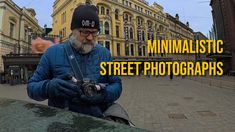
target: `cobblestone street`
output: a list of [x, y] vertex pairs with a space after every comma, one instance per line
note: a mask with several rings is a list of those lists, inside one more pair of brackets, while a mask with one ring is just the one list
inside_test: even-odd
[[[153, 131], [168, 132], [222, 132], [231, 132], [235, 131], [235, 93], [233, 89], [233, 83], [230, 89], [222, 88], [185, 78], [185, 79], [174, 77], [173, 81], [166, 77], [127, 77], [123, 77], [123, 92], [119, 102], [121, 104], [126, 108], [131, 118], [136, 126], [142, 128]], [[35, 102], [28, 98], [26, 91], [26, 85], [10, 86], [6, 84], [0, 86], [0, 97], [10, 98]], [[232, 84], [235, 80], [229, 80]], [[46, 101], [39, 103], [46, 104]]]

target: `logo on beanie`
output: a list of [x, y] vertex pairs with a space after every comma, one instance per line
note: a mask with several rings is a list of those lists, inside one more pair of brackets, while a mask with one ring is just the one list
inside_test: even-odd
[[94, 28], [95, 26], [95, 21], [86, 20], [82, 20], [82, 26], [85, 27], [89, 27]]

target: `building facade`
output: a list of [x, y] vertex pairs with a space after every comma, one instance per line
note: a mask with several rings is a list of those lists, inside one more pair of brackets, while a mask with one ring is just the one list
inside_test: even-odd
[[[189, 22], [185, 23], [187, 24], [182, 23], [179, 19], [179, 15], [177, 13], [174, 17], [169, 14], [167, 14], [167, 18], [169, 25], [169, 30], [168, 35], [169, 37], [167, 38], [174, 40], [194, 40], [194, 34], [193, 30], [189, 27]], [[195, 55], [193, 54], [172, 54], [171, 57], [172, 57], [174, 61], [195, 61]]]
[[[200, 62], [201, 61], [210, 61], [211, 60], [208, 56], [208, 54], [195, 54], [195, 60]], [[200, 32], [196, 32], [194, 33], [194, 37], [195, 41], [199, 40], [197, 41], [204, 40], [208, 40], [208, 39], [205, 35]]]
[[[193, 31], [187, 26], [175, 18], [168, 15], [163, 11], [163, 7], [156, 3], [149, 5], [149, 3], [144, 0], [90, 0], [94, 6], [95, 4], [99, 11], [100, 22], [100, 26], [101, 30], [98, 38], [98, 42], [105, 47], [109, 49], [114, 59], [119, 60], [130, 60], [147, 61], [145, 60], [154, 61], [171, 60], [174, 55], [164, 54], [147, 54], [147, 41], [157, 39], [155, 40], [164, 39], [176, 39], [179, 35], [183, 39], [193, 39]], [[62, 41], [67, 40], [71, 32], [70, 29], [70, 24], [72, 16], [73, 11], [78, 5], [86, 2], [88, 0], [55, 0], [53, 7], [53, 15], [52, 13], [53, 21], [53, 34], [59, 34], [63, 37]], [[180, 59], [180, 60], [185, 59], [185, 55], [179, 55], [177, 60]], [[187, 60], [191, 59], [187, 56]]]
[[2, 56], [11, 53], [11, 54], [15, 54], [30, 53], [31, 51], [31, 44], [30, 46], [31, 38], [31, 34], [34, 33], [42, 33], [43, 31], [39, 25], [37, 19], [35, 18], [36, 12], [32, 9], [21, 8], [16, 5], [12, 0], [0, 0], [0, 72], [1, 74], [4, 70], [3, 61]]
[[235, 0], [211, 0], [211, 2], [210, 4], [212, 8], [212, 14], [215, 27], [216, 35], [217, 35], [216, 38], [224, 41], [224, 53], [220, 55], [211, 55], [211, 57], [217, 59], [217, 61], [223, 61], [224, 63], [224, 72], [227, 73], [235, 73]]

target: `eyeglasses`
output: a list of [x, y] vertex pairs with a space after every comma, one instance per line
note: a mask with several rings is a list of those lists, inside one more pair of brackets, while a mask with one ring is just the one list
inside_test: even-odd
[[77, 30], [80, 32], [81, 36], [86, 37], [87, 37], [91, 34], [93, 37], [97, 37], [99, 35], [99, 31], [95, 31], [81, 30]]

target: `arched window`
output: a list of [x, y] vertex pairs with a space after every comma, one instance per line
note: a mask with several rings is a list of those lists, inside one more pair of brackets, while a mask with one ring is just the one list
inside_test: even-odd
[[101, 10], [101, 15], [104, 15], [105, 13], [105, 9], [102, 5]]
[[105, 34], [109, 34], [109, 23], [107, 22], [105, 22]]
[[118, 20], [119, 20], [119, 12], [117, 8], [115, 11], [115, 19]]
[[134, 29], [130, 28], [130, 39], [133, 39], [133, 30]]

